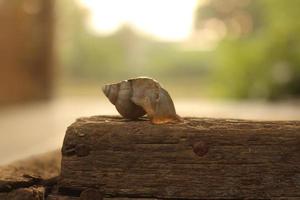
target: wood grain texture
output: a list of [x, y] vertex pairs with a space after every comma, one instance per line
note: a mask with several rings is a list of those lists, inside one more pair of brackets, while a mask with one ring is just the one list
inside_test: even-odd
[[[107, 197], [109, 198], [104, 197], [103, 199], [89, 198], [91, 199], [84, 199], [80, 197], [65, 196], [57, 195], [49, 195], [47, 198], [47, 200], [158, 200], [160, 199], [148, 198], [125, 198], [111, 197], [113, 198]], [[291, 200], [295, 200], [297, 199], [293, 199]]]
[[129, 121], [116, 117], [95, 116], [88, 118], [82, 118], [78, 120], [68, 128], [65, 138], [62, 151], [62, 160], [61, 177], [59, 183], [60, 193], [79, 192], [89, 188], [98, 188], [107, 197], [142, 198], [206, 199], [299, 199], [300, 195], [300, 121], [257, 121], [193, 118], [185, 118], [185, 123], [175, 124], [153, 125], [146, 120], [136, 121]]
[[28, 187], [26, 188], [20, 188], [7, 193], [0, 193], [0, 199], [3, 200], [44, 200], [45, 187]]
[[15, 162], [9, 165], [0, 167], [0, 200], [42, 200], [51, 191], [52, 187], [57, 184], [57, 180], [60, 172], [60, 164], [61, 156], [58, 150], [53, 152], [51, 152], [33, 157], [28, 159]]

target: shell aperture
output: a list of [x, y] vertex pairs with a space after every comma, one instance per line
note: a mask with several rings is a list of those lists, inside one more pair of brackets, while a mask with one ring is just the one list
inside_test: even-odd
[[172, 122], [178, 122], [182, 120], [176, 113], [173, 101], [167, 91], [161, 87], [159, 83], [153, 79], [144, 77], [139, 77], [141, 78], [136, 78], [122, 81], [118, 83], [108, 84], [102, 87], [103, 92], [113, 105], [114, 104], [118, 112], [125, 118], [134, 120], [147, 114], [152, 123], [157, 124]]

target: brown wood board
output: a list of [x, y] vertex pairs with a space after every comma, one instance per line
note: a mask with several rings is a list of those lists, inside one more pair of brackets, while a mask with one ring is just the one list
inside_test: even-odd
[[138, 121], [129, 121], [116, 117], [95, 116], [87, 118], [82, 118], [78, 120], [68, 128], [65, 138], [62, 151], [62, 166], [59, 184], [59, 190], [61, 194], [78, 193], [89, 188], [96, 188], [107, 197], [150, 198], [203, 199], [239, 199], [243, 198], [254, 199], [296, 198], [300, 197], [300, 121], [255, 121], [224, 119], [185, 118], [184, 123], [158, 125], [154, 125], [145, 119]]

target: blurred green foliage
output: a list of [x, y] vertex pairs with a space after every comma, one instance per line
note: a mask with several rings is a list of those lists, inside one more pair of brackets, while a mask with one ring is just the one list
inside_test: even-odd
[[160, 79], [166, 79], [172, 82], [179, 81], [175, 78], [189, 79], [190, 78], [200, 79], [207, 73], [209, 65], [206, 54], [199, 51], [187, 51], [181, 48], [181, 43], [156, 41], [150, 37], [136, 33], [130, 26], [125, 25], [116, 32], [110, 35], [100, 35], [92, 32], [87, 25], [88, 12], [84, 8], [80, 7], [72, 0], [63, 0], [58, 2], [57, 8], [58, 8], [58, 49], [64, 76], [72, 80], [92, 80], [109, 81], [138, 76], [151, 76]]
[[[101, 82], [118, 80], [136, 76], [150, 76], [161, 80], [179, 90], [183, 88], [185, 96], [213, 95], [221, 97], [277, 99], [300, 96], [300, 23], [298, 19], [299, 15], [300, 1], [262, 0], [207, 0], [205, 4], [200, 6], [196, 13], [195, 26], [195, 33], [208, 28], [220, 36], [215, 49], [208, 51], [204, 51], [199, 48], [184, 48], [184, 44], [172, 42], [162, 42], [143, 35], [137, 34], [133, 29], [126, 25], [112, 35], [105, 36], [96, 34], [89, 30], [87, 23], [88, 12], [71, 0], [57, 1], [58, 33], [58, 47], [64, 78], [70, 81], [84, 80]], [[213, 20], [213, 25], [205, 26]]]
[[198, 9], [197, 16], [196, 26], [199, 30], [206, 21], [213, 18], [221, 21], [226, 27], [227, 33], [214, 52], [214, 70], [212, 74], [213, 91], [219, 95], [240, 98], [263, 98], [272, 100], [276, 99], [296, 97], [300, 95], [300, 22], [298, 19], [300, 16], [300, 1], [262, 0], [227, 0], [226, 3], [221, 0], [211, 0], [206, 4]]

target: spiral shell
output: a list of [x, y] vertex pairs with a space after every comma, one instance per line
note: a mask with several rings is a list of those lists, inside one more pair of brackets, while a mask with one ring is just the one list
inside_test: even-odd
[[114, 104], [119, 113], [125, 118], [132, 119], [136, 119], [146, 114], [150, 118], [151, 122], [156, 124], [181, 121], [181, 119], [176, 113], [174, 105], [172, 100], [170, 96], [166, 90], [162, 88], [158, 82], [150, 78], [142, 77], [138, 78], [132, 79], [122, 81], [118, 83], [105, 85], [102, 89], [104, 93], [108, 98], [112, 104]]

